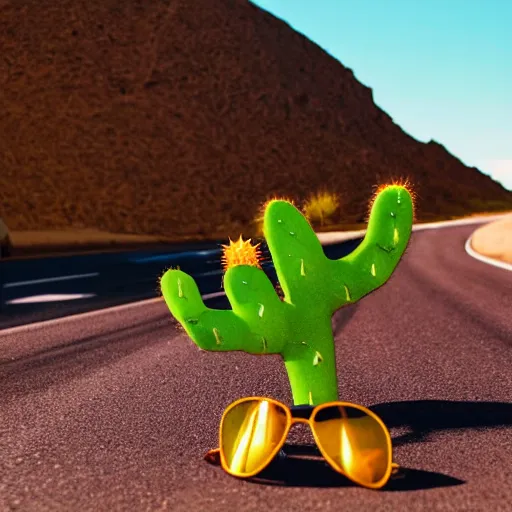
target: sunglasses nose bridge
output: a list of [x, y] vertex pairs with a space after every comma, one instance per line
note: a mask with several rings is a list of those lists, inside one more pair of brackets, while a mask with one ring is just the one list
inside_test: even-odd
[[310, 426], [311, 427], [312, 425], [310, 420], [305, 418], [291, 418], [290, 426], [291, 426], [295, 424], [305, 424]]
[[291, 418], [289, 425], [287, 436], [294, 425], [299, 424], [301, 424], [309, 426], [309, 428], [314, 437], [316, 436], [315, 432], [314, 431], [314, 426], [310, 419], [306, 418], [302, 418], [298, 417], [300, 418]]

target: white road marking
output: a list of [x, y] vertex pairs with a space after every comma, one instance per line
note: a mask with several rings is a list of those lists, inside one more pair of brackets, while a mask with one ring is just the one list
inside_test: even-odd
[[5, 329], [0, 329], [0, 338], [3, 336], [8, 336], [17, 333], [43, 328], [45, 329], [57, 324], [62, 324], [71, 323], [79, 319], [83, 319], [116, 313], [149, 304], [154, 303], [163, 302], [163, 297], [156, 297], [158, 298], [147, 299], [122, 305], [114, 306], [102, 309], [90, 311], [83, 313], [79, 313], [62, 317], [50, 319]]
[[82, 274], [74, 275], [62, 276], [33, 280], [14, 282], [4, 284], [3, 288], [9, 288], [39, 284], [69, 280], [87, 278], [99, 276], [98, 271], [93, 273]]
[[[57, 324], [67, 323], [71, 323], [78, 319], [82, 320], [86, 318], [94, 317], [111, 313], [116, 313], [138, 307], [143, 305], [147, 305], [159, 303], [164, 303], [163, 297], [156, 297], [158, 298], [147, 299], [126, 304], [80, 313], [38, 322], [31, 323], [14, 327], [4, 329], [0, 329], [0, 337], [6, 336], [25, 331], [34, 330], [40, 328], [47, 328]], [[206, 300], [217, 297], [224, 296], [225, 292], [221, 291], [202, 295], [203, 300]]]
[[224, 296], [226, 295], [226, 293], [222, 291], [218, 291], [220, 292], [215, 292], [207, 294], [202, 295], [203, 300], [207, 300], [213, 298]]
[[[417, 224], [413, 225], [412, 232], [463, 225], [479, 224], [491, 222], [502, 218], [512, 214], [509, 213], [489, 216], [475, 217], [445, 221]], [[338, 243], [340, 242], [352, 240], [364, 237], [366, 233], [366, 230], [358, 230], [360, 231], [342, 232], [326, 232], [316, 233], [321, 243], [325, 245]]]
[[471, 244], [472, 236], [465, 242], [465, 249], [468, 254], [472, 257], [484, 263], [500, 268], [510, 271], [512, 271], [512, 264], [488, 257], [478, 253], [473, 249]]
[[37, 295], [19, 298], [6, 301], [6, 304], [16, 305], [17, 304], [30, 304], [52, 302], [56, 302], [74, 300], [87, 298], [91, 298], [96, 296], [96, 294], [44, 294], [42, 295]]
[[[147, 299], [117, 306], [71, 315], [64, 317], [27, 324], [5, 329], [0, 329], [0, 337], [6, 335], [48, 327], [60, 323], [69, 323], [81, 319], [110, 314], [142, 306], [164, 302], [163, 297], [156, 297], [158, 298]], [[461, 224], [479, 224], [492, 221], [510, 215], [510, 212], [494, 216], [480, 217], [435, 223], [423, 224], [429, 228], [441, 228]], [[330, 240], [325, 243], [332, 243], [350, 240], [360, 238], [366, 231], [357, 231], [353, 232], [345, 232], [331, 233], [340, 237], [332, 242]], [[413, 231], [428, 229], [420, 225], [413, 225]], [[225, 292], [215, 292], [221, 294]]]
[[198, 277], [200, 277], [214, 275], [220, 275], [224, 274], [224, 271], [222, 270], [214, 270], [212, 271], [205, 272], [198, 274], [197, 278]]
[[216, 254], [221, 252], [220, 248], [216, 249], [195, 251], [177, 252], [162, 254], [140, 258], [133, 259], [129, 259], [130, 262], [137, 263], [143, 263], [159, 261], [166, 261], [176, 259], [182, 259], [188, 256], [191, 256], [195, 257], [199, 255], [203, 256]]

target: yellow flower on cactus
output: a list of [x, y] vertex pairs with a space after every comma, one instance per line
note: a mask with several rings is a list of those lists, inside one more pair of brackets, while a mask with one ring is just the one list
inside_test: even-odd
[[259, 243], [253, 246], [250, 239], [243, 241], [241, 234], [238, 241], [234, 242], [230, 239], [230, 245], [222, 245], [223, 250], [223, 254], [221, 259], [224, 271], [227, 271], [228, 269], [238, 265], [248, 265], [260, 268], [261, 252], [259, 248], [260, 244]]

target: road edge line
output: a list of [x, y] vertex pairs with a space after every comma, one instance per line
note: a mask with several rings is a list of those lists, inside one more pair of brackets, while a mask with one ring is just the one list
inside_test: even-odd
[[[28, 331], [42, 327], [49, 327], [54, 324], [71, 322], [80, 317], [81, 319], [88, 318], [110, 313], [116, 313], [141, 306], [164, 301], [163, 297], [154, 297], [156, 298], [146, 299], [109, 307], [55, 318], [38, 322], [11, 327], [4, 329], [0, 329], [0, 338], [6, 335], [11, 334]], [[225, 292], [221, 291], [202, 295], [203, 300], [224, 296]]]
[[467, 240], [465, 244], [465, 250], [467, 254], [475, 259], [492, 266], [506, 270], [512, 271], [512, 264], [507, 263], [483, 255], [475, 251], [472, 247], [471, 243], [473, 236], [472, 234]]

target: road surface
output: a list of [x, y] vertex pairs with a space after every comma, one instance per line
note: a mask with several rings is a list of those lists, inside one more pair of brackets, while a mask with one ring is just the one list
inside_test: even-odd
[[[205, 451], [217, 445], [218, 426], [224, 406], [243, 396], [266, 395], [290, 403], [291, 397], [284, 368], [278, 357], [261, 357], [240, 353], [212, 353], [200, 351], [176, 326], [162, 300], [115, 311], [56, 320], [47, 325], [0, 331], [0, 510], [47, 511], [291, 511], [390, 510], [427, 511], [511, 511], [512, 495], [512, 273], [477, 261], [466, 253], [463, 246], [475, 227], [462, 226], [413, 233], [409, 249], [389, 283], [357, 303], [339, 311], [334, 318], [340, 398], [372, 407], [390, 428], [395, 448], [394, 459], [406, 469], [382, 491], [373, 491], [355, 487], [320, 462], [292, 460], [266, 473], [267, 484], [238, 480], [202, 460]], [[313, 438], [301, 424], [293, 429], [289, 443], [311, 444]]]

